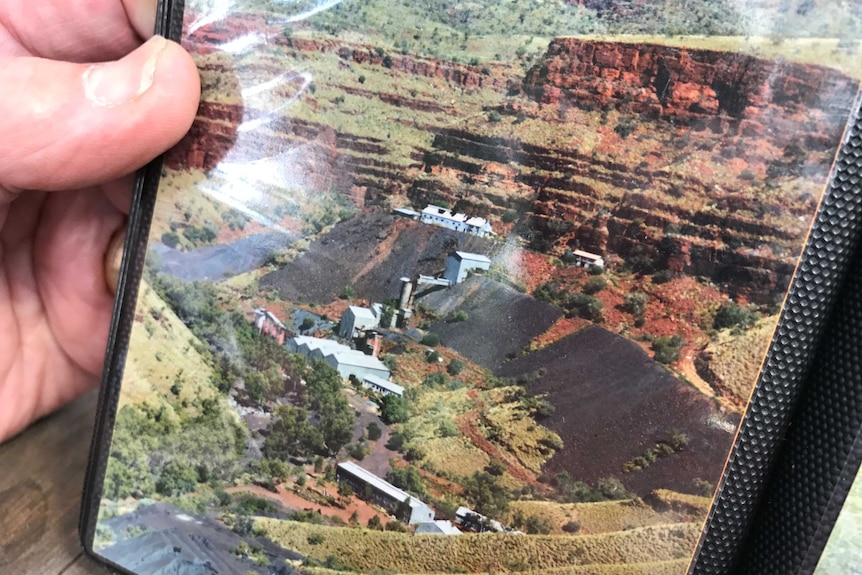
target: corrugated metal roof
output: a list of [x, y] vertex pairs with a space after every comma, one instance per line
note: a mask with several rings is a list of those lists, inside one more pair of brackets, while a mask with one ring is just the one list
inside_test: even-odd
[[327, 359], [331, 357], [340, 365], [360, 367], [382, 370], [388, 374], [389, 370], [380, 360], [372, 356], [366, 355], [360, 351], [348, 349], [347, 351], [337, 351], [325, 355]]
[[374, 474], [362, 468], [353, 462], [343, 462], [338, 464], [338, 468], [340, 468], [382, 492], [396, 501], [403, 502], [413, 498], [407, 493]]
[[360, 318], [372, 320], [376, 320], [376, 317], [372, 310], [368, 308], [357, 306], [349, 306], [349, 308], [352, 312], [356, 318]]
[[454, 526], [450, 521], [444, 520], [436, 520], [431, 522], [418, 523], [416, 531], [417, 534], [432, 534], [455, 535], [460, 535], [461, 531]]
[[491, 264], [491, 260], [486, 256], [480, 254], [468, 253], [469, 252], [456, 251], [455, 254], [463, 260], [468, 260]]
[[367, 375], [362, 379], [398, 395], [403, 395], [404, 389], [403, 387], [391, 381], [374, 375]]
[[602, 257], [596, 254], [580, 250], [574, 250], [573, 253], [576, 256], [583, 257], [589, 259], [597, 260], [598, 259], [602, 259]]

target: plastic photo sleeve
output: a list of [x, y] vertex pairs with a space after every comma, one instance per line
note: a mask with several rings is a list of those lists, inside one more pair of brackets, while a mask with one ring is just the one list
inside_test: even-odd
[[197, 120], [187, 137], [166, 157], [160, 177], [143, 180], [126, 266], [126, 312], [117, 316], [103, 402], [104, 429], [96, 449], [86, 543], [91, 552], [122, 572], [138, 574], [365, 574], [682, 575], [687, 573], [832, 169], [862, 78], [856, 34], [862, 16], [852, 3], [770, 2], [676, 2], [368, 0], [197, 0], [173, 7], [182, 43], [197, 60], [204, 90]]

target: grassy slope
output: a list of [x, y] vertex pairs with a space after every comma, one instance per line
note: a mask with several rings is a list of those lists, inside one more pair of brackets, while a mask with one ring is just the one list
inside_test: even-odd
[[[680, 575], [685, 572], [689, 562], [687, 559], [623, 565], [597, 565], [573, 566], [543, 570], [527, 571], [521, 571], [519, 575]], [[345, 572], [315, 567], [302, 567], [300, 572], [304, 575], [341, 575]], [[448, 573], [423, 573], [422, 575], [448, 575]], [[420, 575], [401, 573], [400, 575]]]
[[777, 317], [772, 316], [760, 320], [756, 326], [738, 335], [732, 334], [729, 330], [725, 330], [719, 334], [718, 340], [708, 346], [707, 350], [712, 352], [713, 356], [710, 367], [723, 382], [726, 389], [743, 402], [747, 401], [752, 387], [755, 382], [776, 325]]
[[564, 504], [546, 501], [516, 501], [509, 504], [512, 512], [519, 511], [527, 517], [536, 516], [546, 518], [551, 522], [553, 534], [563, 534], [562, 527], [571, 520], [580, 524], [579, 535], [585, 535], [623, 531], [629, 529], [685, 522], [690, 518], [684, 513], [672, 511], [657, 512], [649, 506], [636, 500], [630, 501], [614, 501], [591, 503], [580, 503]]
[[[168, 398], [173, 402], [186, 400], [190, 404], [209, 398], [223, 397], [211, 384], [212, 368], [194, 348], [202, 344], [147, 284], [143, 282], [136, 309], [136, 317], [133, 328], [120, 399], [120, 407], [127, 403], [157, 402], [169, 405]], [[175, 396], [169, 391], [177, 380], [182, 381], [179, 396]]]
[[552, 569], [568, 568], [574, 565], [599, 564], [641, 563], [685, 559], [693, 548], [699, 533], [699, 525], [681, 524], [641, 528], [615, 533], [583, 536], [467, 534], [455, 537], [417, 535], [346, 528], [325, 527], [258, 517], [255, 526], [264, 530], [271, 539], [302, 554], [321, 559], [331, 555], [363, 573], [376, 569], [392, 569], [400, 573], [436, 573], [460, 569], [471, 574], [499, 569], [505, 572], [535, 571], [545, 573]]

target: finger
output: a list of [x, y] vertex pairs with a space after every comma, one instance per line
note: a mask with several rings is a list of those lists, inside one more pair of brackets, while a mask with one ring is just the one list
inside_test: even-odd
[[80, 62], [102, 61], [106, 59], [116, 59], [136, 48], [143, 40], [152, 36], [154, 32], [156, 8], [156, 0], [96, 0], [80, 1], [58, 0], [2, 0], [0, 11], [0, 32], [5, 28], [9, 33], [8, 37], [0, 36], [0, 53], [36, 55], [50, 59]]
[[34, 274], [46, 315], [55, 339], [74, 362], [90, 373], [97, 374], [101, 369], [110, 322], [113, 299], [106, 276], [105, 260], [112, 240], [124, 225], [125, 216], [115, 209], [99, 189], [66, 194], [48, 194], [40, 211], [39, 227], [34, 245], [33, 258]]
[[143, 39], [149, 39], [155, 32], [155, 26], [157, 7], [157, 0], [123, 0], [123, 4], [129, 21], [139, 36]]
[[131, 208], [131, 200], [135, 182], [136, 174], [130, 174], [126, 176], [103, 185], [104, 193], [112, 204], [125, 215], [129, 215]]
[[122, 261], [124, 244], [127, 229], [125, 225], [116, 231], [112, 237], [107, 249], [104, 260], [106, 284], [112, 294], [116, 293]]
[[180, 140], [194, 120], [200, 94], [200, 82], [194, 62], [181, 47], [160, 37], [155, 37], [120, 61], [89, 66], [32, 58], [14, 58], [0, 62], [0, 86], [14, 86], [0, 101], [0, 180], [0, 185], [14, 190], [39, 189], [48, 191], [86, 187], [118, 178], [141, 167]]

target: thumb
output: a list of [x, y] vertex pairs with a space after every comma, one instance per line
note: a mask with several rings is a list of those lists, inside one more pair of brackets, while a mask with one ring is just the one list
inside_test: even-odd
[[155, 37], [119, 61], [90, 65], [75, 64], [35, 58], [0, 59], [0, 86], [4, 87], [0, 102], [0, 188], [54, 190], [79, 188], [111, 180], [134, 171], [171, 147], [183, 137], [194, 119], [200, 95], [200, 81], [194, 62], [180, 46], [161, 37]]

